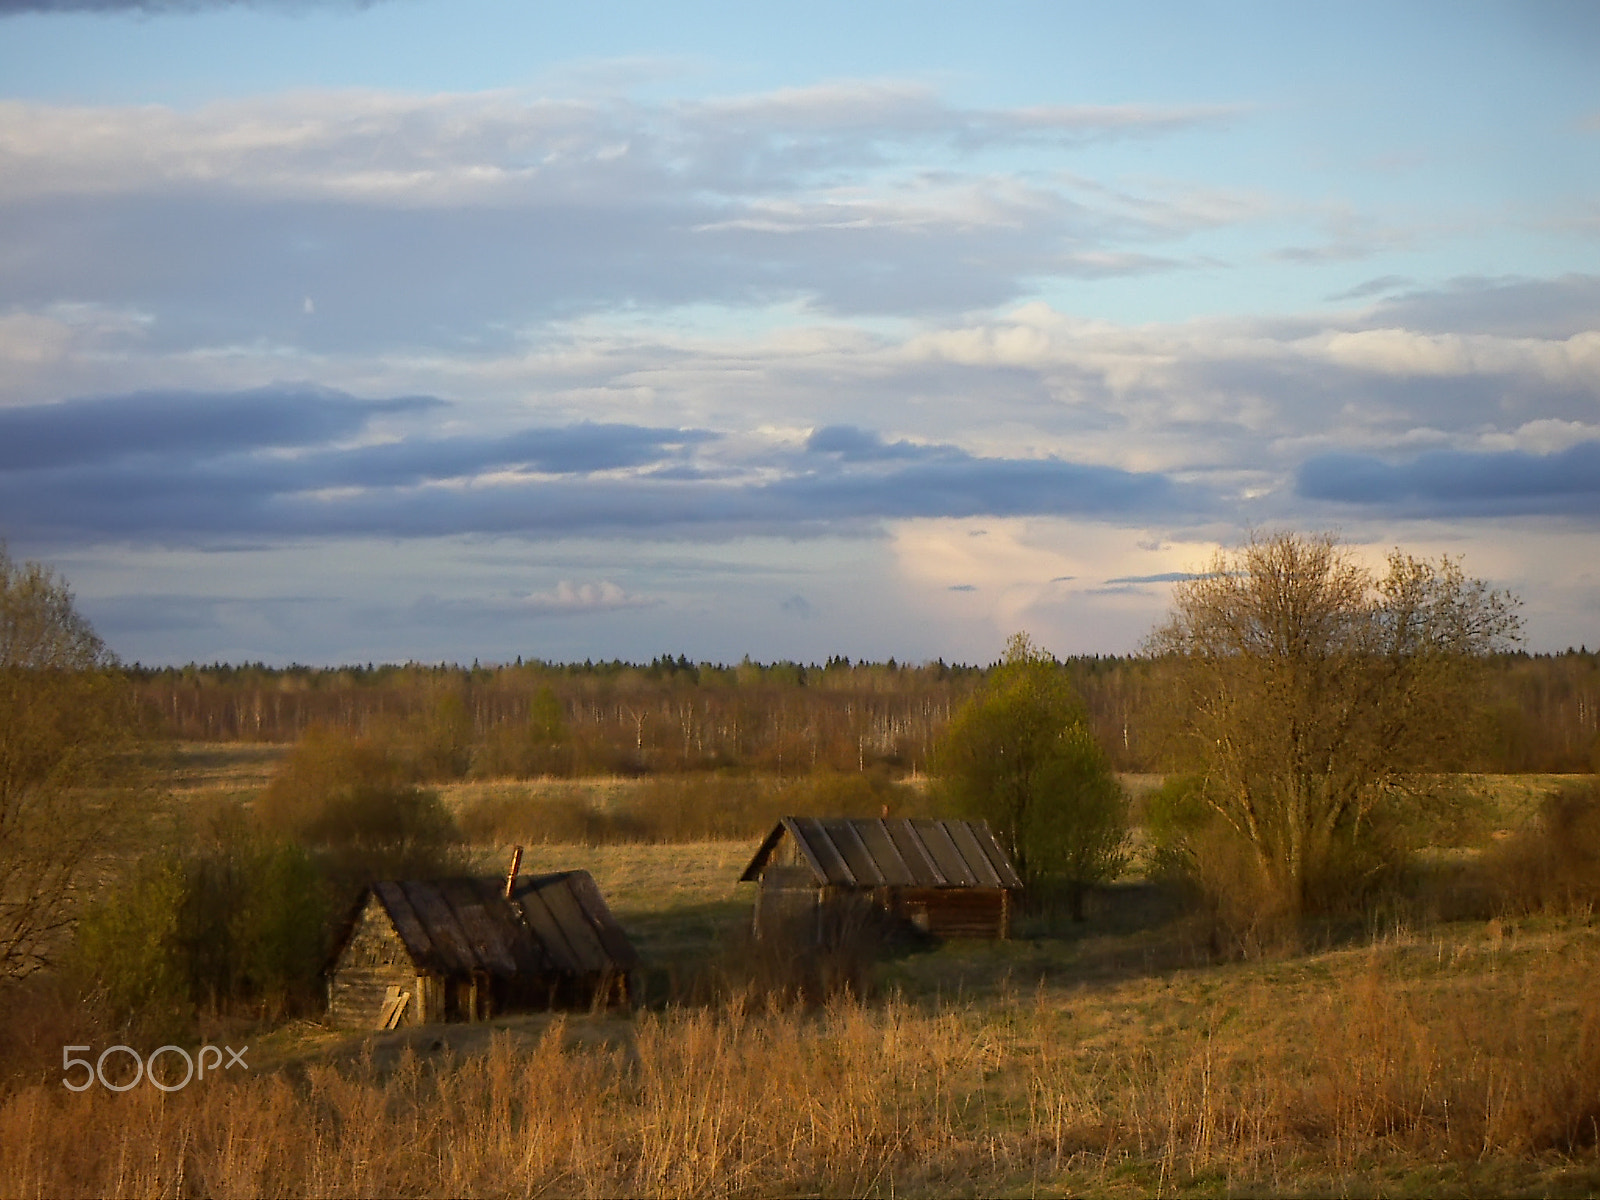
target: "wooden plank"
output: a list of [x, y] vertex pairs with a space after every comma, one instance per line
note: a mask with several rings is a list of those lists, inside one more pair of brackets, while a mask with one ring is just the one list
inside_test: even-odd
[[380, 1029], [391, 1030], [397, 1028], [411, 998], [410, 991], [402, 993], [386, 1006], [386, 1014], [380, 1017]]
[[565, 879], [559, 879], [539, 889], [539, 894], [556, 920], [577, 958], [583, 973], [596, 973], [605, 971], [610, 965], [609, 955], [568, 887]]
[[849, 865], [843, 858], [818, 819], [806, 817], [794, 817], [783, 819], [803, 857], [815, 867], [819, 875], [819, 882], [836, 885], [853, 885], [858, 882]]
[[918, 882], [889, 834], [886, 821], [882, 819], [863, 819], [850, 821], [851, 827], [869, 853], [885, 884], [889, 886], [911, 886]]
[[530, 880], [525, 877], [518, 881], [515, 891], [515, 898], [526, 918], [531, 932], [540, 943], [555, 970], [561, 973], [575, 975], [582, 972], [581, 960], [562, 930], [560, 923], [541, 897], [539, 888]]
[[426, 881], [407, 881], [401, 885], [407, 898], [416, 910], [442, 960], [442, 966], [447, 974], [466, 974], [477, 967], [476, 957], [470, 942], [450, 907], [438, 892], [436, 884]]
[[401, 993], [398, 987], [391, 986], [379, 1011], [376, 1022], [376, 1028], [382, 1030], [391, 1029], [394, 1015], [401, 1002]]
[[912, 824], [923, 844], [935, 861], [948, 886], [953, 887], [972, 886], [978, 882], [967, 866], [958, 848], [951, 838], [944, 821], [931, 819], [915, 819]]
[[975, 840], [988, 858], [1001, 881], [1001, 885], [1010, 888], [1022, 888], [1023, 882], [985, 820], [971, 824]]
[[1003, 880], [984, 852], [968, 822], [951, 820], [944, 823], [969, 870], [977, 876], [977, 881], [986, 887], [1003, 887]]
[[847, 819], [822, 819], [817, 822], [842, 859], [847, 863], [855, 884], [859, 887], [872, 887], [883, 886], [887, 881], [874, 863], [870, 852], [857, 834], [853, 822]]
[[517, 966], [507, 942], [511, 930], [495, 919], [490, 906], [502, 903], [497, 892], [486, 898], [475, 885], [473, 879], [442, 880], [438, 885], [439, 894], [450, 906], [461, 928], [473, 947], [477, 967], [491, 975], [508, 978], [517, 974]]
[[634, 970], [639, 964], [639, 958], [636, 950], [606, 903], [602, 894], [589, 873], [584, 870], [573, 870], [568, 877], [569, 887], [594, 926], [615, 970], [624, 972]]
[[948, 882], [922, 843], [911, 820], [901, 819], [885, 822], [886, 830], [894, 841], [918, 886], [941, 886]]
[[423, 968], [442, 966], [438, 950], [429, 937], [423, 924], [402, 889], [397, 883], [385, 881], [372, 884], [371, 893], [377, 898], [416, 966]]

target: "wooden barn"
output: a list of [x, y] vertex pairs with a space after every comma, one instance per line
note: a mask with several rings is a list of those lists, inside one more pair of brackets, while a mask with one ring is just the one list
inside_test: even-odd
[[382, 1029], [441, 1021], [476, 1021], [506, 1011], [627, 1002], [629, 973], [637, 967], [638, 957], [589, 874], [581, 870], [517, 877], [514, 868], [510, 879], [466, 878], [424, 881], [387, 881], [370, 884], [359, 902], [327, 970], [329, 1020], [339, 1026]]
[[832, 903], [867, 898], [876, 906], [935, 936], [1009, 938], [1012, 914], [1022, 881], [985, 821], [891, 818], [886, 819], [784, 817], [765, 839], [740, 880], [758, 883], [754, 919], [756, 936], [778, 923], [811, 922], [820, 937], [824, 914]]

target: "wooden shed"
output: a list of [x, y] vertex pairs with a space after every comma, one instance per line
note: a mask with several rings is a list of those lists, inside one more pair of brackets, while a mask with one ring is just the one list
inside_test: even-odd
[[822, 916], [832, 902], [867, 897], [880, 908], [935, 936], [1009, 938], [1016, 896], [1023, 886], [1020, 877], [984, 821], [897, 818], [889, 819], [784, 817], [764, 840], [740, 880], [758, 882], [754, 920], [756, 936], [776, 924], [810, 920], [815, 930], [823, 929]]
[[499, 1012], [628, 1001], [628, 976], [638, 965], [638, 956], [587, 871], [577, 870], [511, 879], [468, 878], [422, 881], [382, 881], [367, 887], [327, 968], [329, 1020], [345, 1027], [385, 1028], [439, 1021], [481, 1020]]

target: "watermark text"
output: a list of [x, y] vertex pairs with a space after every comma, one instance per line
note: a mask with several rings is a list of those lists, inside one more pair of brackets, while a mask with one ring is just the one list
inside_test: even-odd
[[96, 1058], [76, 1057], [77, 1052], [93, 1055], [91, 1045], [63, 1046], [63, 1086], [74, 1092], [84, 1092], [96, 1084], [115, 1092], [128, 1092], [142, 1081], [164, 1092], [178, 1092], [192, 1081], [235, 1068], [249, 1070], [245, 1057], [250, 1047], [204, 1045], [194, 1054], [176, 1045], [161, 1046], [145, 1057], [129, 1046], [119, 1044], [104, 1048]]

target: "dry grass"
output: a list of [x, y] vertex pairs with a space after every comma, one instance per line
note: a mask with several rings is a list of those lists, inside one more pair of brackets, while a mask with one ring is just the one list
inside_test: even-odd
[[1094, 988], [1014, 988], [983, 1004], [839, 1003], [811, 1016], [788, 1010], [758, 1015], [743, 1004], [642, 1014], [623, 1038], [576, 1041], [559, 1018], [535, 1041], [504, 1031], [477, 1054], [402, 1052], [205, 1082], [165, 1098], [148, 1088], [72, 1095], [57, 1085], [22, 1086], [0, 1101], [0, 1195], [654, 1195], [1272, 1192], [1591, 1194], [1600, 1184], [1600, 996], [1600, 932], [1586, 924], [1548, 923], [1534, 928], [1480, 927], [1273, 964], [1186, 971]]

